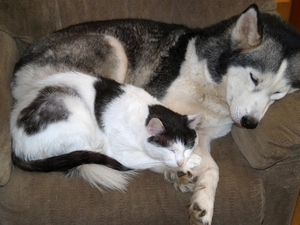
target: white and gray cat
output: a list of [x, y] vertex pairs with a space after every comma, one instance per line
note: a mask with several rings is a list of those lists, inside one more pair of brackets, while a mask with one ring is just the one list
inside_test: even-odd
[[156, 99], [142, 89], [129, 85], [124, 85], [108, 79], [95, 77], [77, 72], [69, 72], [55, 74], [37, 82], [29, 92], [16, 102], [12, 111], [10, 120], [13, 149], [13, 160], [16, 165], [24, 170], [48, 172], [53, 171], [66, 171], [70, 173], [76, 172], [91, 183], [100, 189], [99, 184], [107, 188], [122, 190], [126, 188], [131, 171], [145, 169], [156, 169], [165, 166], [174, 168], [183, 166], [192, 153], [194, 148], [197, 144], [197, 134], [194, 129], [197, 125], [197, 115], [185, 116], [178, 114], [165, 107]]

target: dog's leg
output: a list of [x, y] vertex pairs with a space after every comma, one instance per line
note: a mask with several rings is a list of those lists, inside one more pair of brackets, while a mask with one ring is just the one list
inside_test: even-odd
[[170, 171], [165, 172], [165, 176], [167, 180], [174, 183], [175, 188], [185, 192], [189, 191], [193, 191], [193, 194], [189, 211], [189, 219], [191, 225], [210, 225], [212, 220], [214, 204], [215, 194], [219, 179], [219, 171], [217, 165], [211, 156], [210, 151], [210, 139], [206, 136], [199, 136], [199, 145], [192, 156], [188, 161], [185, 166], [182, 170], [178, 172]]
[[219, 179], [219, 170], [217, 165], [213, 158], [212, 159], [210, 152], [209, 143], [208, 141], [208, 146], [202, 146], [199, 148], [197, 153], [199, 154], [202, 160], [200, 166], [192, 171], [194, 177], [198, 177], [194, 187], [193, 194], [189, 211], [189, 217], [191, 225], [199, 225], [201, 224], [210, 225], [212, 220], [213, 214], [215, 195]]

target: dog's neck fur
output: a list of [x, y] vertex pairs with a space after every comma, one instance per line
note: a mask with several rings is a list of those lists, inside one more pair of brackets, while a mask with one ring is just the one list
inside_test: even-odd
[[[210, 115], [213, 117], [217, 114], [222, 125], [228, 125], [228, 133], [233, 122], [231, 119], [228, 105], [226, 99], [226, 83], [225, 78], [218, 84], [212, 80], [205, 60], [199, 59], [196, 53], [195, 43], [195, 39], [191, 39], [188, 46], [184, 63], [183, 63], [180, 71], [180, 75], [169, 89], [167, 94], [162, 100], [163, 103], [173, 110], [183, 113], [190, 114], [206, 111], [206, 113], [200, 113], [203, 115]], [[202, 129], [213, 128], [215, 123], [215, 119], [202, 118], [200, 128]], [[188, 86], [190, 89], [182, 90], [182, 86]], [[184, 106], [189, 102], [190, 107], [188, 108]], [[189, 96], [195, 96], [191, 99]], [[181, 88], [181, 92], [177, 91]]]

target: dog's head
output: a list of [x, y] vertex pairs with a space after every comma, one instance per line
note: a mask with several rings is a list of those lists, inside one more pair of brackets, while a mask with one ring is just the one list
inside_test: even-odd
[[220, 82], [225, 82], [227, 88], [226, 91], [227, 94], [226, 99], [230, 109], [231, 116], [235, 124], [243, 127], [252, 129], [256, 127], [258, 123], [262, 118], [270, 105], [276, 100], [283, 98], [286, 94], [291, 92], [300, 88], [300, 35], [278, 16], [264, 14], [260, 14], [256, 5], [252, 5], [239, 16], [232, 19], [233, 21], [226, 32], [227, 40], [230, 39], [230, 47], [221, 56], [221, 74], [223, 71]]
[[276, 100], [282, 99], [285, 95], [293, 90], [290, 85], [289, 80], [285, 77], [288, 65], [287, 60], [283, 60], [280, 64], [279, 68], [276, 72], [270, 71], [265, 71], [263, 72], [256, 68], [249, 66], [244, 67], [238, 66], [234, 66], [228, 69], [227, 84], [227, 94], [226, 99], [230, 108], [230, 113], [234, 123], [240, 126], [251, 129], [255, 128], [264, 115], [270, 105]]

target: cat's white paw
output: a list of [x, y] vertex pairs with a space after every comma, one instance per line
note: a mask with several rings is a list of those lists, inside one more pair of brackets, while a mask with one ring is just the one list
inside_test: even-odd
[[201, 158], [200, 156], [196, 154], [192, 154], [186, 163], [185, 166], [191, 169], [192, 170], [193, 170], [199, 166], [200, 166], [201, 162]]
[[197, 186], [194, 192], [191, 205], [189, 209], [189, 217], [190, 225], [211, 225], [212, 218], [213, 216], [214, 196], [211, 196], [211, 191], [209, 191], [206, 187], [202, 186]]

